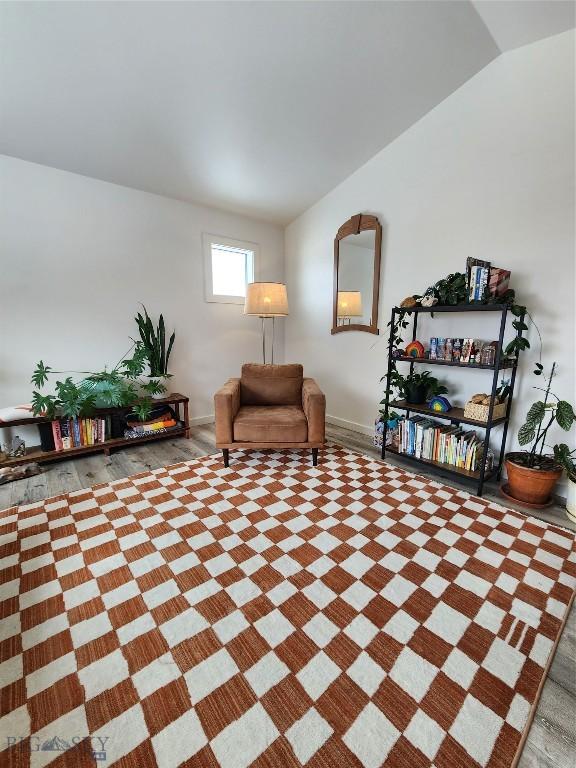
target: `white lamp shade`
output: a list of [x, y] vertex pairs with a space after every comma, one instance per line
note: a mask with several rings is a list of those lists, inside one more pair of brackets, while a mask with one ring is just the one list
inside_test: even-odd
[[247, 287], [244, 309], [244, 314], [251, 315], [256, 315], [262, 317], [274, 317], [289, 315], [286, 285], [281, 283], [261, 282], [248, 284]]
[[360, 317], [363, 315], [362, 306], [362, 299], [360, 291], [339, 291], [337, 299], [337, 317]]

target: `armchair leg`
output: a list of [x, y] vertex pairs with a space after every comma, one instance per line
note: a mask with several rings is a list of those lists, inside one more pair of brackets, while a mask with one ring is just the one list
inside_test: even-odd
[[318, 453], [319, 449], [317, 448], [312, 448], [312, 460], [313, 466], [317, 466], [318, 464]]
[[222, 452], [224, 465], [227, 469], [229, 466], [229, 449], [222, 449]]

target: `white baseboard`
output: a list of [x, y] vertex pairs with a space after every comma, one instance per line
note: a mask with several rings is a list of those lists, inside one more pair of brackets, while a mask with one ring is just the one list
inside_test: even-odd
[[368, 426], [334, 416], [327, 414], [325, 418], [327, 423], [366, 435], [371, 436], [374, 434], [374, 426]]
[[214, 423], [215, 419], [214, 414], [209, 415], [196, 417], [192, 417], [189, 419], [190, 425], [200, 425]]

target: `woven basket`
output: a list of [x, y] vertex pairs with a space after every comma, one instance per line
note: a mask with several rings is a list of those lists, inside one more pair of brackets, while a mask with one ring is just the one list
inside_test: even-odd
[[[468, 402], [464, 409], [464, 417], [467, 418], [483, 422], [488, 422], [489, 406], [487, 405], [479, 404]], [[503, 418], [506, 414], [507, 402], [499, 404], [495, 404], [493, 410], [493, 419], [498, 419]]]

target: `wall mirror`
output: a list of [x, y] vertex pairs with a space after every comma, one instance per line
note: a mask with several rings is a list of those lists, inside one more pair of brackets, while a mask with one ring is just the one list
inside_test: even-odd
[[376, 216], [358, 214], [351, 218], [339, 228], [334, 243], [334, 285], [332, 334], [348, 331], [362, 331], [378, 335], [378, 310], [382, 228]]

